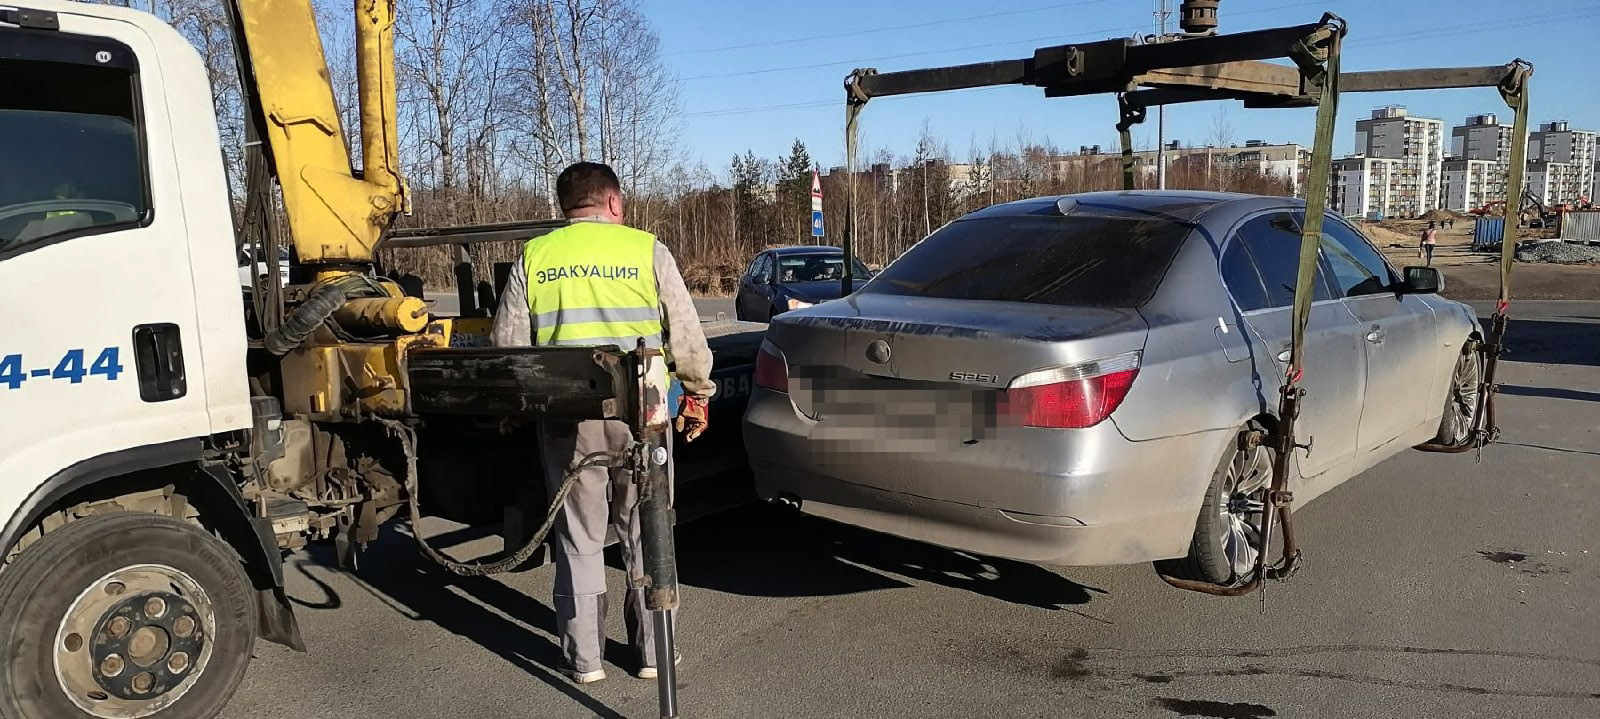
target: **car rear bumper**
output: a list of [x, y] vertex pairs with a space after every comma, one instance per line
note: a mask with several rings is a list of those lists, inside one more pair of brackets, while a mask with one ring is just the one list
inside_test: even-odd
[[1128, 441], [1110, 421], [1085, 430], [1018, 430], [1017, 436], [925, 451], [876, 451], [869, 440], [828, 438], [813, 422], [796, 411], [787, 396], [757, 389], [751, 398], [743, 433], [759, 497], [797, 501], [802, 512], [882, 532], [981, 554], [1047, 564], [1084, 565], [1129, 564], [1186, 555], [1199, 507], [1226, 433], [1216, 432], [1141, 442]]

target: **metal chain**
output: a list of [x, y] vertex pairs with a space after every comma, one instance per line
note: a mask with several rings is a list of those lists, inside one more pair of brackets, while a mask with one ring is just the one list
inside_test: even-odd
[[632, 447], [616, 452], [598, 452], [589, 454], [572, 466], [551, 498], [550, 508], [542, 525], [521, 547], [500, 559], [489, 562], [460, 562], [449, 557], [430, 545], [422, 533], [416, 458], [416, 435], [412, 428], [400, 422], [377, 417], [389, 433], [400, 441], [406, 457], [406, 478], [404, 483], [413, 537], [422, 553], [431, 560], [452, 573], [460, 576], [479, 577], [502, 573], [520, 566], [530, 558], [552, 529], [565, 505], [565, 500], [584, 470], [593, 467], [616, 467], [629, 465]]

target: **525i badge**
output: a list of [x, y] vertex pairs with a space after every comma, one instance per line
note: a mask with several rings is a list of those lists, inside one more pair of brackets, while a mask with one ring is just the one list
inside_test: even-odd
[[997, 376], [993, 374], [989, 374], [972, 372], [951, 372], [949, 376], [951, 380], [958, 381], [991, 383], [997, 381]]

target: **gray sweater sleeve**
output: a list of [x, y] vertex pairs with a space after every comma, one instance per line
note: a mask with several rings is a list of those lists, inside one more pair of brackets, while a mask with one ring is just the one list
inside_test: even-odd
[[658, 293], [660, 299], [667, 347], [674, 361], [676, 376], [682, 383], [686, 394], [702, 398], [710, 398], [717, 389], [710, 379], [713, 362], [712, 355], [699, 320], [699, 316], [676, 263], [669, 249], [659, 241], [655, 244], [654, 263]]
[[523, 263], [520, 259], [513, 264], [509, 279], [501, 294], [498, 307], [495, 313], [491, 341], [492, 345], [498, 347], [532, 346], [531, 320], [526, 294], [526, 272]]

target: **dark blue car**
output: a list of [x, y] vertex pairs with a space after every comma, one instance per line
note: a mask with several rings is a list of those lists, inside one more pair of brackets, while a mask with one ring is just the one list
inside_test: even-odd
[[[820, 246], [793, 246], [766, 250], [756, 255], [741, 278], [740, 285], [735, 301], [736, 317], [742, 321], [765, 322], [780, 313], [840, 298], [845, 255], [840, 248]], [[855, 261], [853, 275], [855, 288], [859, 289], [870, 277], [869, 271], [859, 261]]]

